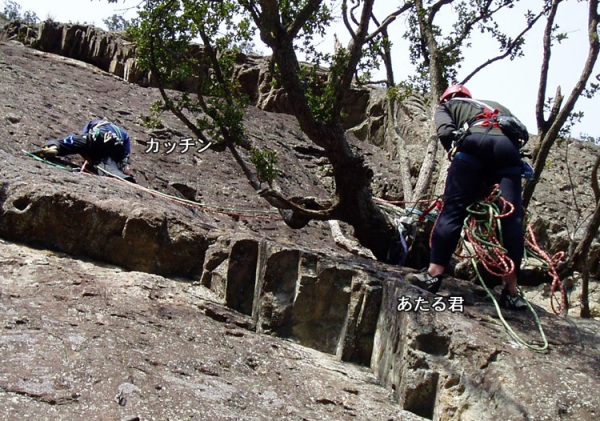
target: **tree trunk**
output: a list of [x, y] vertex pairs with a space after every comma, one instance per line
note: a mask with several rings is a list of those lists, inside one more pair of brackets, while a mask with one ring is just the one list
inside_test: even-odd
[[577, 268], [583, 268], [587, 259], [587, 254], [594, 239], [600, 227], [600, 202], [597, 203], [591, 219], [587, 227], [583, 237], [568, 260], [565, 266], [561, 271], [561, 278], [570, 275]]
[[[573, 252], [569, 257], [564, 267], [561, 271], [561, 277], [565, 277], [571, 275], [577, 268], [581, 268], [582, 278], [581, 317], [590, 317], [589, 300], [589, 286], [590, 270], [588, 258], [589, 249], [598, 232], [600, 225], [600, 195], [595, 194], [596, 206], [583, 237]], [[592, 189], [595, 193], [600, 191], [597, 175], [600, 164], [600, 155], [597, 157], [592, 170]]]
[[414, 190], [413, 197], [414, 200], [418, 200], [426, 194], [430, 188], [436, 154], [438, 149], [438, 139], [436, 135], [431, 135], [427, 143], [427, 147], [425, 155]]
[[386, 261], [395, 260], [388, 253], [399, 239], [399, 235], [395, 227], [383, 211], [373, 201], [370, 185], [373, 171], [365, 165], [363, 158], [353, 153], [346, 139], [345, 133], [339, 119], [326, 123], [316, 120], [310, 109], [304, 88], [299, 79], [299, 66], [291, 40], [284, 34], [271, 41], [270, 46], [281, 77], [280, 81], [294, 107], [294, 113], [303, 132], [317, 145], [324, 149], [333, 167], [336, 184], [336, 201], [326, 219], [338, 219], [351, 225], [355, 229], [354, 233], [361, 245], [370, 249], [378, 260]]
[[580, 317], [585, 318], [591, 318], [591, 315], [589, 305], [589, 285], [590, 271], [589, 264], [586, 264], [582, 272], [582, 295], [581, 302]]
[[410, 202], [414, 201], [412, 182], [410, 171], [410, 167], [411, 165], [405, 139], [400, 132], [398, 125], [397, 110], [395, 99], [389, 98], [388, 101], [388, 115], [386, 133], [387, 131], [387, 136], [391, 137], [396, 147], [397, 156], [396, 158], [399, 163], [401, 180], [405, 202]]

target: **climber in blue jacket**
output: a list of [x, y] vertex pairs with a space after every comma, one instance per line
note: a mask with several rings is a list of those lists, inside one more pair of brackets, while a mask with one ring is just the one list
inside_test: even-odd
[[109, 173], [131, 181], [133, 179], [129, 164], [131, 149], [129, 136], [127, 132], [107, 119], [99, 119], [88, 122], [83, 128], [80, 134], [72, 134], [62, 139], [48, 140], [42, 149], [32, 153], [44, 158], [50, 158], [75, 154], [79, 154], [93, 165]]

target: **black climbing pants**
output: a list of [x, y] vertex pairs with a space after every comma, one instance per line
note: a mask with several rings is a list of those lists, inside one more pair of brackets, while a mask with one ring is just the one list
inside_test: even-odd
[[85, 135], [77, 135], [73, 134], [59, 140], [50, 140], [46, 142], [46, 146], [54, 145], [58, 147], [58, 156], [63, 156], [75, 154], [79, 154], [94, 164], [103, 160], [103, 158], [109, 157], [118, 162], [124, 154], [123, 145], [116, 145], [112, 143], [105, 143], [98, 141], [94, 141], [91, 136]]
[[522, 202], [521, 173], [521, 160], [519, 149], [505, 136], [480, 133], [473, 133], [464, 138], [459, 151], [449, 167], [443, 198], [443, 206], [433, 231], [430, 262], [446, 266], [457, 246], [464, 220], [467, 215], [467, 207], [476, 200], [486, 197], [494, 184], [499, 184], [502, 197], [514, 206], [514, 211], [509, 217], [501, 219], [501, 225], [504, 245], [518, 272], [523, 257], [524, 249], [523, 223], [524, 213]]
[[[73, 134], [59, 140], [50, 140], [46, 142], [46, 146], [51, 146], [53, 145], [58, 147], [58, 156], [63, 156], [77, 154], [81, 155], [83, 158], [89, 161], [95, 166], [101, 169], [119, 177], [131, 180], [131, 176], [124, 174], [118, 164], [121, 160], [124, 154], [123, 146], [110, 143], [104, 143], [92, 140], [91, 136], [85, 135], [77, 135]], [[102, 171], [99, 175], [105, 175]]]

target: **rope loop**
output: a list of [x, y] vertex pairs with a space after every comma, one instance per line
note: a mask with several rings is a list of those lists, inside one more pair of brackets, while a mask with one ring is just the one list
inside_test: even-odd
[[[492, 291], [487, 287], [478, 267], [478, 262], [491, 274], [498, 277], [502, 277], [512, 274], [516, 269], [514, 263], [507, 253], [502, 240], [501, 219], [508, 217], [514, 212], [514, 206], [502, 197], [499, 186], [495, 185], [488, 196], [483, 199], [474, 203], [467, 208], [468, 215], [464, 222], [464, 235], [462, 249], [466, 251], [469, 247], [473, 250], [469, 255], [461, 256], [469, 258], [479, 280], [481, 284], [493, 302], [502, 323], [510, 336], [517, 342], [533, 351], [540, 352], [547, 350], [548, 344], [541, 322], [533, 307], [525, 297], [519, 287], [519, 292], [533, 315], [542, 339], [542, 346], [526, 343], [510, 326], [503, 317], [500, 307]], [[558, 278], [555, 267], [551, 264], [551, 260], [536, 243], [531, 226], [528, 226], [528, 233], [525, 244], [530, 247], [534, 246], [537, 254], [546, 258], [555, 276], [553, 286]], [[560, 259], [560, 255], [555, 255], [554, 259]], [[562, 285], [559, 280], [557, 284]]]

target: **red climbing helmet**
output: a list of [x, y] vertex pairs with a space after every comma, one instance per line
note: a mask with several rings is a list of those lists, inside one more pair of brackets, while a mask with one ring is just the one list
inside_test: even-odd
[[463, 85], [459, 84], [455, 84], [448, 87], [440, 97], [440, 103], [441, 103], [455, 96], [460, 96], [465, 97], [472, 98], [470, 91]]

